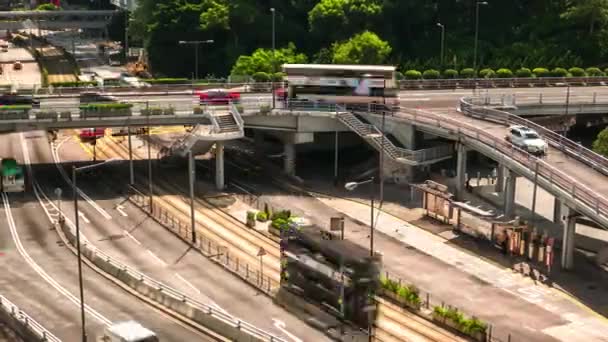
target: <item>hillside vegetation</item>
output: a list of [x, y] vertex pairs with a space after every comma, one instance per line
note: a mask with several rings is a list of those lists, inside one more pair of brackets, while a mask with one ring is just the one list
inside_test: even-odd
[[[402, 71], [436, 69], [442, 71], [449, 69], [460, 70], [473, 66], [473, 52], [476, 0], [435, 0], [425, 1], [403, 0], [139, 0], [139, 8], [132, 16], [130, 31], [132, 43], [142, 42], [148, 50], [152, 68], [155, 72], [169, 76], [190, 76], [194, 69], [194, 46], [177, 44], [179, 40], [216, 40], [213, 45], [201, 45], [199, 53], [200, 75], [251, 74], [260, 71], [268, 72], [276, 70], [271, 63], [272, 21], [271, 7], [276, 8], [276, 63], [295, 61], [330, 63], [387, 63], [399, 65]], [[488, 4], [479, 7], [479, 68], [508, 69], [514, 73], [521, 68], [570, 69], [574, 67], [607, 67], [608, 41], [608, 0], [488, 0]], [[445, 63], [440, 63], [440, 30], [438, 22], [446, 26]]]

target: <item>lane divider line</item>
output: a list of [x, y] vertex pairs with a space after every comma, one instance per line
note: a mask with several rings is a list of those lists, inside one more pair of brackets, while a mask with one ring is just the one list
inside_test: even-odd
[[131, 234], [126, 230], [124, 230], [124, 234], [134, 241], [137, 244], [141, 246], [142, 245], [141, 242], [140, 242]]
[[151, 251], [149, 249], [145, 250], [156, 260], [164, 267], [168, 266], [167, 265], [164, 261]]

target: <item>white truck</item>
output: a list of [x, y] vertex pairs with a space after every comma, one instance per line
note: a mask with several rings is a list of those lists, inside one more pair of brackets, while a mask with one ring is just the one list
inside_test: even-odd
[[121, 322], [115, 323], [105, 329], [104, 334], [100, 341], [103, 342], [158, 342], [159, 340], [155, 333], [139, 324], [138, 322], [132, 321]]

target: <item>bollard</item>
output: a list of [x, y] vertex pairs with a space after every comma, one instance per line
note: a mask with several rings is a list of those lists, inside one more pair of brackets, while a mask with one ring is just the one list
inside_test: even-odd
[[249, 277], [249, 267], [247, 263], [246, 265], [246, 279], [250, 278]]
[[477, 184], [478, 188], [480, 186], [481, 172], [478, 171], [477, 174]]
[[430, 294], [428, 293], [426, 293], [426, 308], [429, 309], [430, 301]]
[[239, 268], [239, 260], [238, 258], [234, 261], [236, 261], [236, 271], [238, 274]]

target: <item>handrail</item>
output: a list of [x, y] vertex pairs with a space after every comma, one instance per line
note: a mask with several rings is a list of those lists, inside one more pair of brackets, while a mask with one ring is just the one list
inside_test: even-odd
[[[200, 309], [213, 317], [240, 329], [252, 336], [260, 338], [267, 341], [286, 342], [285, 340], [275, 336], [245, 321], [243, 321], [213, 307], [196, 300], [171, 287], [153, 279], [150, 277], [128, 266], [113, 258], [95, 246], [81, 233], [81, 240], [82, 248], [90, 249], [93, 254], [92, 261], [96, 258], [103, 260], [117, 268], [152, 287], [156, 288], [164, 294], [169, 295], [175, 299], [191, 305]], [[67, 220], [65, 222], [74, 233], [75, 227], [71, 221]], [[71, 242], [73, 245], [76, 241]]]
[[238, 126], [240, 131], [242, 132], [244, 129], [244, 120], [243, 120], [239, 111], [234, 102], [230, 102], [230, 112]]
[[[488, 118], [493, 121], [498, 121], [507, 125], [523, 125], [534, 129], [546, 139], [555, 148], [577, 159], [604, 174], [608, 175], [608, 158], [605, 157], [555, 132], [522, 117], [503, 111], [483, 106], [474, 105], [476, 98], [469, 98], [465, 97], [460, 100], [460, 108], [463, 114]], [[485, 103], [492, 103], [490, 100]]]
[[43, 326], [25, 312], [23, 311], [4, 296], [0, 295], [0, 309], [18, 320], [32, 332], [38, 336], [41, 341], [56, 342], [61, 342], [61, 340], [55, 336]]

